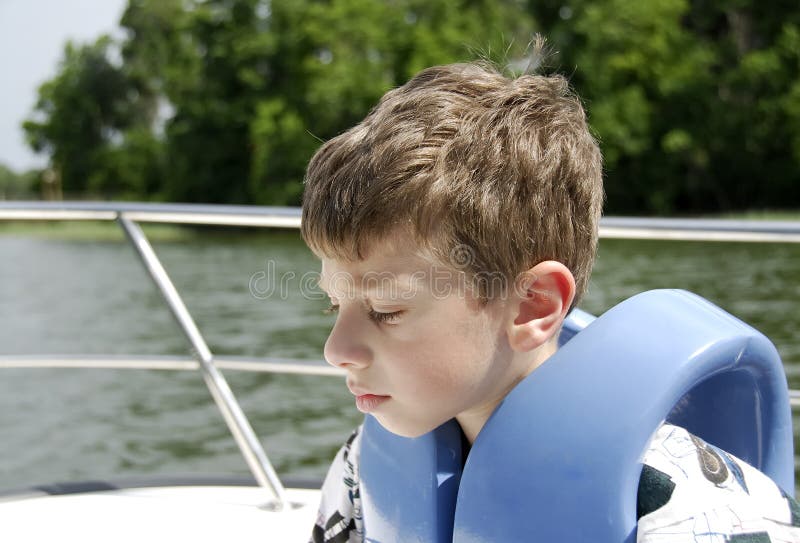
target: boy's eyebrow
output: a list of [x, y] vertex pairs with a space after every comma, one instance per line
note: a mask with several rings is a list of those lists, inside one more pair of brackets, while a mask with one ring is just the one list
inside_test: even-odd
[[[418, 279], [417, 273], [401, 273], [402, 280], [395, 274], [388, 272], [384, 274], [379, 274], [375, 275], [370, 273], [348, 277], [347, 285], [352, 292], [364, 292], [369, 293], [381, 289], [387, 285], [384, 281], [389, 280], [393, 286], [397, 286], [416, 291], [421, 285]], [[329, 279], [321, 272], [316, 280], [316, 287], [330, 295], [329, 286]]]
[[316, 287], [326, 293], [330, 295], [329, 286], [330, 288], [329, 282], [325, 275], [320, 272], [315, 282]]
[[[364, 290], [359, 287], [358, 283], [363, 280], [363, 276], [359, 275], [354, 277], [348, 273], [347, 285], [351, 287], [355, 291], [359, 291]], [[320, 273], [316, 281], [316, 286], [325, 292], [329, 294], [329, 282], [324, 274]], [[335, 279], [342, 278], [341, 274], [339, 272], [334, 273]]]

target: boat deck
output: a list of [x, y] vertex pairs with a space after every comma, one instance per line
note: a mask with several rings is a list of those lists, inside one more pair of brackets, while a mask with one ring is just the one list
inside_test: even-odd
[[320, 496], [320, 490], [285, 488], [290, 507], [277, 511], [265, 506], [269, 497], [263, 488], [255, 486], [164, 486], [129, 488], [52, 495], [33, 492], [29, 497], [19, 494], [0, 498], [0, 541], [72, 541], [95, 542], [190, 541], [198, 543], [228, 541], [307, 541], [314, 523]]

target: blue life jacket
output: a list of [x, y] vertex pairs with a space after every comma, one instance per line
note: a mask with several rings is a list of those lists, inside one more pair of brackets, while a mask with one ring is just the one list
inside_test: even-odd
[[359, 466], [366, 541], [399, 542], [635, 542], [637, 491], [642, 457], [654, 432], [665, 420], [686, 429], [706, 441], [729, 452], [764, 472], [792, 496], [794, 488], [793, 438], [787, 383], [779, 357], [772, 343], [759, 332], [700, 297], [681, 290], [661, 290], [640, 294], [614, 307], [595, 320], [585, 312], [573, 311], [562, 333], [563, 347], [510, 392], [480, 431], [462, 470], [461, 431], [454, 420], [419, 438], [403, 438], [386, 431], [370, 415], [365, 420]]

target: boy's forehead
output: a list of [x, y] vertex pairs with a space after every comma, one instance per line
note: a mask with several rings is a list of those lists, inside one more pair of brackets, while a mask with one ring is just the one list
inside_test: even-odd
[[380, 240], [372, 242], [367, 248], [364, 258], [356, 261], [343, 260], [319, 254], [321, 262], [320, 287], [330, 292], [332, 288], [362, 291], [370, 291], [388, 284], [394, 284], [400, 287], [419, 289], [427, 282], [423, 280], [429, 278], [437, 266], [429, 251], [419, 246], [408, 233], [399, 228]]
[[403, 287], [419, 287], [423, 282], [419, 280], [429, 276], [432, 265], [429, 261], [414, 252], [387, 248], [379, 248], [369, 252], [367, 257], [358, 261], [344, 261], [325, 257], [321, 258], [320, 287], [328, 291], [334, 290], [343, 291], [373, 291], [389, 283]]

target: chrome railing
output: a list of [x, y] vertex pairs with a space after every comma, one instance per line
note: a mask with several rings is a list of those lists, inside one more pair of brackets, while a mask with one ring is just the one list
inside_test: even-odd
[[79, 220], [111, 221], [123, 217], [135, 222], [264, 227], [300, 228], [300, 208], [186, 204], [115, 203], [97, 202], [21, 202], [0, 202], [0, 220], [50, 221]]
[[[296, 228], [300, 226], [300, 208], [216, 205], [128, 203], [82, 202], [0, 202], [0, 220], [116, 220], [120, 214], [135, 222]], [[603, 217], [600, 226], [600, 238], [758, 242], [777, 242], [800, 243], [800, 222], [790, 221], [755, 221], [712, 219], [692, 219], [613, 217]]]
[[191, 350], [199, 364], [200, 369], [207, 386], [224, 419], [235, 439], [250, 469], [259, 485], [270, 489], [278, 506], [283, 507], [287, 502], [284, 488], [243, 411], [224, 377], [215, 366], [212, 353], [174, 285], [139, 225], [122, 213], [116, 218], [144, 264], [149, 275], [154, 281], [191, 346]]
[[[198, 361], [191, 357], [163, 356], [76, 355], [16, 355], [12, 356], [0, 355], [0, 368], [46, 368], [121, 369], [142, 369], [184, 371], [196, 371], [200, 369]], [[273, 358], [220, 357], [214, 356], [214, 365], [220, 369], [239, 371], [323, 376], [345, 376], [344, 370], [332, 367], [321, 361], [314, 361], [295, 359]]]
[[[85, 357], [2, 357], [2, 367], [73, 367], [123, 367], [200, 370], [208, 389], [257, 483], [271, 492], [267, 506], [275, 510], [289, 506], [285, 490], [270, 461], [226, 380], [218, 368], [218, 364], [173, 283], [137, 222], [154, 222], [277, 227], [299, 227], [299, 214], [296, 210], [261, 208], [242, 208], [207, 206], [179, 206], [136, 204], [86, 203], [15, 203], [0, 204], [0, 220], [116, 220], [139, 256], [148, 274], [157, 287], [189, 343], [194, 359], [184, 360], [160, 358], [147, 361], [135, 358], [81, 359]], [[301, 369], [310, 374], [311, 363], [281, 365], [294, 367], [296, 373]], [[329, 375], [331, 370], [322, 371], [322, 363], [317, 373]]]
[[[247, 371], [341, 376], [344, 372], [318, 361], [266, 358], [262, 359], [217, 357], [212, 354], [178, 292], [137, 222], [287, 228], [299, 228], [301, 215], [299, 208], [174, 204], [79, 202], [0, 202], [0, 221], [117, 221], [142, 261], [150, 277], [155, 283], [190, 344], [193, 357], [92, 355], [88, 356], [0, 356], [0, 368], [87, 368], [176, 370], [201, 371], [210, 392], [258, 484], [271, 492], [270, 503], [279, 508], [287, 504], [285, 491], [260, 443], [220, 369]], [[606, 217], [600, 223], [600, 237], [605, 238], [800, 243], [800, 222], [693, 219], [661, 219]], [[790, 390], [790, 401], [793, 408], [800, 407], [800, 390]]]
[[763, 242], [800, 243], [800, 222], [790, 221], [754, 221], [719, 219], [685, 219], [663, 218], [606, 217], [601, 220], [600, 231], [600, 238], [700, 241]]

